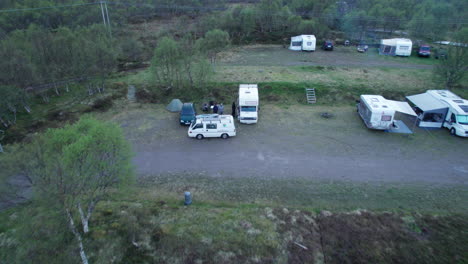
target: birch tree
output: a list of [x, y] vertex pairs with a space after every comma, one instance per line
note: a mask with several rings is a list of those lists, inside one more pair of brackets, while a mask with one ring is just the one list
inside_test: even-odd
[[75, 238], [78, 246], [82, 263], [88, 263], [88, 260], [84, 243], [84, 237], [90, 230], [89, 221], [97, 203], [104, 198], [110, 190], [132, 181], [133, 171], [131, 164], [131, 152], [129, 144], [125, 141], [120, 128], [116, 125], [86, 118], [73, 125], [69, 125], [61, 129], [48, 130], [45, 134], [35, 140], [31, 149], [28, 164], [23, 172], [31, 183], [34, 193], [34, 198], [45, 200], [54, 208], [59, 208], [61, 215], [68, 221], [68, 228]]

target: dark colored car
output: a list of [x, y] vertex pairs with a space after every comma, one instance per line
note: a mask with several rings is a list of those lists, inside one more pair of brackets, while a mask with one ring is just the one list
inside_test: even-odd
[[328, 50], [332, 51], [334, 46], [333, 47], [333, 42], [329, 40], [326, 40], [322, 46], [322, 49], [327, 50]]
[[446, 50], [442, 48], [437, 48], [435, 49], [434, 50], [434, 58], [437, 59], [443, 59], [447, 58], [447, 50]]
[[426, 45], [421, 45], [419, 48], [418, 52], [418, 56], [423, 57], [430, 57], [431, 53], [430, 48], [430, 46]]
[[180, 124], [183, 125], [189, 125], [194, 121], [195, 121], [197, 113], [196, 112], [194, 103], [184, 103], [180, 112]]

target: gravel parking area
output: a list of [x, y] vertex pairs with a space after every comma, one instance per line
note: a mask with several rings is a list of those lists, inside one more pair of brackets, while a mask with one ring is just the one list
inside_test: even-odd
[[[358, 116], [353, 107], [293, 106], [288, 108], [265, 104], [261, 109], [259, 123], [255, 125], [246, 125], [236, 124], [238, 136], [224, 140], [215, 138], [211, 139], [198, 140], [186, 137], [187, 127], [180, 126], [177, 121], [178, 115], [166, 112], [163, 105], [128, 105], [125, 109], [112, 113], [111, 119], [121, 124], [127, 137], [133, 145], [136, 156], [134, 160], [139, 175], [157, 175], [166, 173], [191, 172], [217, 177], [294, 178], [301, 178], [323, 180], [341, 180], [361, 182], [398, 182], [454, 184], [468, 185], [468, 166], [466, 162], [466, 138], [452, 137], [445, 129], [427, 131], [415, 127], [415, 134], [409, 135], [394, 134], [368, 130]], [[324, 119], [319, 114], [323, 112], [333, 113], [334, 118]]]

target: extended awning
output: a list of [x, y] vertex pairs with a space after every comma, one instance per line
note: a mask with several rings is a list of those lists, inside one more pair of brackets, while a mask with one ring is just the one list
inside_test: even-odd
[[387, 100], [388, 104], [390, 104], [395, 111], [403, 113], [408, 115], [417, 116], [417, 115], [408, 103], [399, 101]]
[[431, 95], [427, 93], [422, 93], [424, 94], [419, 94], [405, 97], [414, 104], [424, 112], [448, 108], [447, 106], [435, 98]]

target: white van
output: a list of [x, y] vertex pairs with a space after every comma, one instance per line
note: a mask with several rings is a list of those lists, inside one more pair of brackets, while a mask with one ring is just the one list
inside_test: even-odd
[[197, 115], [195, 120], [190, 126], [188, 130], [188, 137], [194, 137], [200, 140], [206, 137], [219, 137], [225, 139], [236, 135], [236, 130], [234, 122], [234, 118], [230, 115], [206, 114], [208, 115]]
[[257, 123], [258, 119], [258, 113], [259, 101], [258, 88], [257, 84], [240, 84], [239, 87], [238, 110], [238, 119], [241, 123], [248, 124], [252, 124]]

